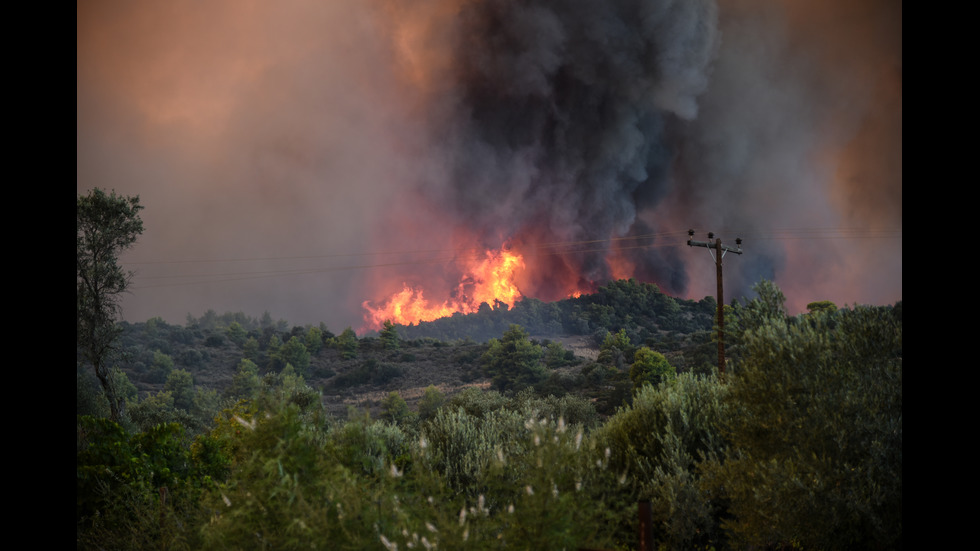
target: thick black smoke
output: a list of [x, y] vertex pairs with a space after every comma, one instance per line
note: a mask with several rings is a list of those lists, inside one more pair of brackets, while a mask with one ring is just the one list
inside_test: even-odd
[[[466, 2], [453, 21], [451, 85], [440, 103], [447, 106], [435, 140], [446, 156], [450, 177], [428, 189], [435, 201], [451, 200], [449, 208], [472, 228], [485, 232], [487, 245], [527, 232], [538, 241], [590, 241], [694, 228], [720, 231], [729, 242], [739, 234], [751, 244], [751, 254], [738, 259], [741, 267], [729, 275], [731, 296], [740, 295], [761, 278], [775, 279], [786, 273], [792, 252], [775, 239], [784, 228], [825, 228], [884, 221], [894, 227], [901, 225], [901, 83], [887, 80], [901, 69], [901, 5], [885, 1], [852, 6], [837, 2], [809, 8], [793, 2], [725, 2], [720, 9], [713, 0], [517, 1]], [[636, 278], [657, 282], [670, 293], [686, 294], [693, 265], [714, 276], [706, 258], [685, 248], [653, 246], [628, 253]], [[552, 269], [576, 272], [586, 280], [602, 282], [610, 278], [609, 246], [554, 259]], [[812, 250], [821, 262], [803, 260], [793, 277], [809, 287], [836, 270], [845, 271], [837, 252], [822, 244]], [[863, 132], [879, 150], [861, 161], [864, 181], [847, 181], [841, 174]], [[548, 297], [546, 269], [532, 293]], [[861, 195], [860, 189], [871, 189], [876, 202], [849, 199]], [[891, 92], [890, 100], [876, 106], [874, 96]]]
[[[453, 73], [455, 97], [444, 99], [453, 109], [440, 133], [452, 164], [449, 192], [456, 212], [472, 226], [487, 232], [488, 241], [532, 230], [538, 240], [576, 242], [625, 236], [634, 230], [638, 212], [652, 207], [672, 189], [671, 165], [677, 153], [669, 140], [670, 125], [697, 117], [697, 97], [707, 89], [709, 70], [717, 48], [717, 9], [713, 1], [644, 2], [627, 0], [605, 2], [495, 1], [464, 4], [455, 33]], [[636, 275], [660, 281], [673, 291], [684, 290], [684, 277], [670, 268], [678, 262], [647, 249], [637, 256], [646, 273]], [[604, 249], [562, 258], [567, 268], [589, 280], [602, 282], [611, 278]], [[448, 191], [440, 186], [430, 192], [440, 196]], [[657, 231], [645, 224], [642, 231]]]

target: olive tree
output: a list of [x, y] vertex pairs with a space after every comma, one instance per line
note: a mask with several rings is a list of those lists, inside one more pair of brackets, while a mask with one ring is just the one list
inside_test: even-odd
[[772, 318], [744, 335], [745, 354], [741, 370], [731, 378], [729, 409], [722, 428], [730, 447], [725, 456], [704, 465], [713, 491], [729, 503], [730, 517], [724, 523], [740, 548], [790, 546], [814, 549], [891, 549], [902, 546], [902, 320], [893, 308], [858, 307], [814, 313], [791, 319]]
[[122, 269], [118, 261], [119, 254], [133, 245], [144, 228], [138, 212], [143, 209], [137, 197], [125, 197], [96, 188], [85, 195], [77, 196], [76, 266], [77, 270], [76, 303], [77, 325], [76, 342], [79, 355], [92, 366], [109, 402], [111, 418], [119, 420], [120, 409], [111, 374], [111, 358], [116, 349], [116, 341], [120, 331], [116, 321], [119, 311], [119, 297], [128, 287], [133, 273]]

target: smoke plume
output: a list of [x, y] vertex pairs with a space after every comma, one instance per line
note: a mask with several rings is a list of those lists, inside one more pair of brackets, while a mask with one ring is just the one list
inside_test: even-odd
[[[452, 48], [459, 53], [449, 75], [456, 84], [440, 102], [453, 107], [439, 133], [446, 139], [436, 145], [451, 161], [449, 179], [436, 184], [429, 195], [451, 199], [451, 210], [487, 236], [488, 245], [502, 236], [532, 235], [537, 242], [583, 242], [627, 236], [635, 227], [638, 212], [653, 206], [671, 189], [673, 150], [669, 141], [670, 126], [697, 118], [697, 97], [707, 89], [709, 68], [717, 47], [717, 10], [712, 2], [483, 2], [463, 6]], [[562, 296], [547, 287], [557, 268], [589, 281], [606, 282], [612, 277], [605, 250], [592, 248], [587, 254], [556, 255], [529, 293], [551, 299]], [[640, 264], [654, 269], [640, 276], [660, 281], [674, 292], [684, 291], [683, 277], [663, 278], [678, 261], [675, 255], [643, 250]]]
[[135, 321], [158, 315], [175, 322], [204, 310], [268, 312], [293, 322], [359, 327], [364, 300], [380, 300], [408, 285], [425, 285], [428, 297], [459, 288], [458, 258], [489, 248], [511, 247], [525, 255], [527, 268], [517, 281], [524, 295], [553, 300], [617, 277], [637, 277], [685, 299], [714, 294], [714, 268], [705, 250], [685, 247], [687, 228], [745, 239], [745, 255], [725, 257], [726, 298], [741, 296], [761, 277], [777, 280], [797, 312], [809, 301], [885, 303], [901, 299], [901, 3], [883, 0], [857, 3], [732, 0], [503, 1], [245, 2], [223, 0], [138, 3], [98, 0], [79, 4], [77, 51], [77, 192], [97, 186], [142, 196], [146, 233], [125, 259], [138, 274], [124, 312]]

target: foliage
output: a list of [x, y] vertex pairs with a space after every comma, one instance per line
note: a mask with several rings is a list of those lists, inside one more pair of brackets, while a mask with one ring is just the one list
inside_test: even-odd
[[195, 392], [193, 380], [193, 376], [187, 371], [182, 369], [178, 369], [171, 372], [168, 376], [164, 386], [165, 391], [172, 393], [173, 397], [173, 405], [175, 408], [182, 409], [189, 412], [193, 409]]
[[770, 323], [785, 323], [787, 316], [785, 305], [786, 298], [782, 291], [772, 281], [762, 280], [751, 288], [759, 296], [743, 304], [734, 301], [731, 309], [725, 308], [726, 330], [725, 342], [728, 349], [727, 358], [737, 369], [740, 362], [746, 353], [745, 336], [763, 326]]
[[382, 419], [397, 424], [406, 421], [411, 415], [407, 402], [403, 399], [397, 391], [391, 391], [381, 402]]
[[149, 394], [139, 401], [129, 404], [126, 417], [141, 430], [147, 430], [157, 425], [168, 423], [190, 422], [190, 418], [185, 411], [177, 411], [174, 407], [173, 394], [167, 390]]
[[511, 549], [558, 549], [611, 548], [617, 538], [607, 521], [609, 511], [608, 484], [614, 483], [608, 472], [594, 466], [593, 457], [581, 427], [570, 426], [561, 419], [524, 418], [522, 429], [509, 438], [507, 445], [499, 446], [484, 471], [482, 480], [485, 493], [466, 499], [471, 505], [461, 510], [457, 524], [463, 528], [463, 539], [469, 536], [473, 543], [469, 545], [461, 544], [459, 548]]
[[311, 356], [301, 338], [293, 336], [276, 351], [269, 354], [276, 371], [281, 370], [287, 365], [292, 365], [298, 374], [303, 375], [307, 373], [310, 364]]
[[379, 333], [379, 338], [384, 349], [389, 350], [399, 349], [399, 339], [396, 327], [394, 325], [390, 320], [385, 320], [382, 330]]
[[234, 321], [227, 327], [226, 331], [227, 337], [238, 346], [242, 346], [247, 338], [247, 332], [239, 322]]
[[192, 436], [208, 430], [214, 415], [220, 408], [220, 401], [217, 392], [194, 387], [189, 374], [181, 370], [175, 370], [176, 377], [171, 376], [164, 390], [149, 394], [139, 401], [135, 400], [128, 402], [127, 417], [143, 432], [157, 425], [171, 423], [180, 424]]
[[322, 509], [329, 500], [322, 482], [336, 482], [335, 471], [343, 471], [339, 465], [330, 466], [320, 459], [320, 445], [315, 432], [299, 420], [299, 409], [292, 405], [271, 416], [238, 417], [240, 426], [232, 436], [237, 446], [245, 450], [240, 459], [232, 463], [230, 480], [209, 496], [209, 505], [216, 513], [211, 522], [204, 526], [205, 547], [211, 549], [283, 549], [298, 548], [301, 541], [309, 538], [311, 528], [322, 528], [328, 517]]
[[267, 373], [263, 379], [263, 383], [255, 399], [256, 404], [263, 409], [274, 410], [285, 405], [293, 405], [299, 408], [300, 412], [307, 415], [318, 416], [322, 411], [322, 397], [318, 391], [307, 385], [303, 376], [296, 373], [291, 364], [287, 364], [281, 373]]
[[117, 393], [117, 397], [127, 403], [136, 401], [138, 396], [138, 388], [131, 382], [126, 373], [116, 368], [112, 369], [113, 384]]
[[622, 329], [615, 334], [606, 332], [605, 336], [601, 345], [597, 361], [599, 363], [614, 367], [617, 369], [623, 369], [625, 365], [633, 362], [634, 348], [625, 330], [626, 329]]
[[399, 426], [387, 421], [374, 422], [366, 412], [362, 416], [352, 411], [347, 422], [328, 431], [336, 459], [353, 473], [370, 477], [381, 476], [389, 472], [389, 465], [398, 461], [404, 461], [404, 457], [408, 454], [412, 445], [406, 432]]
[[151, 365], [148, 374], [149, 381], [157, 383], [164, 383], [170, 375], [175, 365], [174, 361], [169, 355], [164, 353], [159, 350], [153, 352]]
[[669, 363], [664, 355], [646, 347], [642, 347], [636, 351], [633, 364], [630, 369], [629, 375], [633, 385], [634, 394], [644, 385], [649, 384], [656, 385], [675, 376], [677, 371]]
[[119, 403], [111, 375], [111, 361], [119, 331], [116, 322], [119, 311], [118, 298], [128, 287], [132, 274], [123, 270], [118, 264], [118, 255], [133, 245], [144, 228], [138, 212], [142, 209], [138, 197], [124, 197], [95, 188], [88, 195], [77, 196], [76, 263], [76, 345], [87, 362], [92, 365], [107, 397], [112, 418], [118, 420], [120, 416]]
[[418, 412], [420, 420], [424, 421], [434, 417], [436, 413], [446, 400], [444, 393], [432, 384], [424, 389], [423, 394], [418, 403]]
[[350, 327], [347, 327], [340, 335], [335, 338], [335, 346], [341, 352], [341, 356], [344, 360], [357, 358], [358, 353], [359, 343], [356, 335]]
[[481, 358], [481, 364], [486, 375], [491, 378], [493, 387], [498, 390], [519, 389], [536, 383], [542, 380], [547, 376], [547, 372], [540, 362], [542, 355], [541, 347], [532, 343], [526, 331], [518, 325], [513, 325], [503, 335], [500, 339], [491, 339], [488, 349]]
[[506, 407], [509, 402], [508, 398], [496, 390], [485, 391], [476, 387], [467, 387], [461, 392], [449, 399], [444, 407], [452, 409], [462, 408], [469, 415], [482, 418], [489, 413]]
[[[197, 428], [203, 431], [208, 429], [212, 426], [214, 417], [222, 408], [224, 404], [224, 400], [217, 390], [195, 386], [193, 401], [191, 412], [197, 423]], [[198, 431], [195, 430], [191, 433], [196, 435]], [[196, 427], [187, 426], [188, 430]]]
[[242, 346], [243, 348], [243, 358], [247, 359], [253, 362], [257, 362], [259, 359], [259, 353], [260, 347], [258, 341], [255, 337], [249, 336], [244, 342]]
[[544, 357], [544, 362], [547, 368], [551, 369], [555, 369], [574, 364], [576, 360], [574, 354], [571, 350], [565, 350], [561, 343], [557, 342], [550, 342], [545, 346]]
[[734, 308], [731, 314], [732, 328], [735, 333], [742, 334], [755, 330], [768, 323], [784, 321], [787, 317], [785, 305], [786, 298], [782, 291], [770, 280], [762, 280], [751, 288], [758, 296], [742, 305], [734, 302]]
[[590, 400], [570, 395], [558, 397], [551, 395], [540, 397], [529, 387], [517, 393], [504, 407], [517, 412], [525, 418], [561, 420], [566, 424], [579, 426], [590, 429], [599, 424], [599, 417], [594, 406]]
[[[728, 388], [715, 377], [680, 374], [673, 380], [656, 385], [644, 385], [638, 391], [631, 405], [622, 409], [607, 421], [596, 433], [596, 446], [608, 451], [605, 460], [613, 473], [620, 473], [625, 482], [620, 499], [630, 503], [642, 498], [651, 500], [655, 538], [659, 544], [671, 549], [698, 548], [721, 541], [719, 502], [712, 502], [710, 494], [698, 486], [698, 468], [702, 461], [723, 451], [726, 447], [721, 432], [721, 420], [727, 416], [725, 400]], [[633, 523], [632, 517], [623, 517], [618, 521], [625, 524]]]
[[429, 465], [442, 475], [450, 489], [457, 494], [463, 493], [474, 499], [481, 489], [480, 485], [499, 448], [503, 453], [519, 455], [527, 448], [518, 436], [525, 432], [523, 416], [516, 412], [502, 409], [486, 412], [481, 418], [471, 415], [461, 408], [444, 408], [438, 411], [435, 417], [424, 427], [423, 438], [431, 454]]
[[732, 443], [730, 453], [710, 464], [711, 488], [730, 499], [733, 518], [725, 524], [740, 545], [764, 546], [783, 545], [828, 549], [855, 548], [888, 549], [902, 546], [902, 323], [889, 308], [856, 307], [852, 310], [814, 313], [789, 320], [772, 317], [746, 333], [743, 365], [731, 382], [731, 414], [726, 418], [725, 433]]
[[101, 387], [91, 370], [78, 368], [76, 375], [76, 414], [80, 416], [107, 417], [109, 414], [108, 404]]
[[398, 326], [399, 333], [406, 339], [417, 339], [426, 337], [449, 340], [469, 337], [483, 343], [501, 334], [512, 324], [520, 325], [533, 335], [556, 335], [560, 334], [585, 335], [628, 328], [633, 342], [641, 343], [666, 331], [690, 332], [710, 329], [714, 318], [714, 298], [708, 297], [698, 302], [675, 299], [661, 292], [656, 285], [630, 279], [610, 282], [592, 294], [548, 303], [532, 298], [524, 298], [510, 308], [503, 304], [491, 306], [484, 303], [477, 312], [466, 315], [459, 314], [412, 326]]
[[239, 364], [237, 373], [234, 375], [231, 386], [227, 389], [226, 394], [232, 397], [250, 398], [254, 396], [259, 389], [262, 383], [259, 373], [258, 367], [251, 359], [243, 358]]
[[306, 348], [311, 355], [315, 355], [319, 352], [323, 345], [324, 334], [323, 330], [318, 327], [310, 327], [305, 334], [304, 341]]
[[331, 385], [335, 388], [346, 388], [352, 386], [368, 384], [379, 385], [383, 385], [400, 376], [404, 372], [400, 367], [385, 363], [379, 363], [376, 359], [372, 358], [363, 362], [351, 369], [334, 377], [331, 381]]
[[[203, 529], [205, 547], [211, 549], [367, 549], [380, 547], [379, 532], [393, 538], [398, 521], [405, 519], [412, 510], [413, 495], [400, 485], [394, 458], [408, 454], [409, 439], [396, 427], [386, 423], [375, 423], [364, 417], [353, 417], [338, 427], [327, 427], [305, 421], [293, 405], [241, 420], [233, 438], [243, 451], [232, 465], [232, 476], [209, 496], [208, 504], [217, 513]], [[403, 505], [400, 495], [410, 502]]]
[[[278, 332], [273, 332], [270, 336], [267, 342], [266, 347], [266, 351], [270, 358], [271, 359], [275, 358], [283, 344], [282, 340]], [[278, 366], [280, 370], [284, 366]], [[273, 363], [272, 367], [275, 368], [276, 367]]]
[[[360, 360], [342, 360], [337, 338], [319, 327], [326, 350], [313, 354], [311, 328], [257, 320], [211, 312], [188, 327], [171, 326], [158, 318], [143, 324], [119, 323], [126, 364], [145, 399], [138, 402], [130, 384], [127, 410], [134, 423], [117, 425], [101, 420], [79, 421], [78, 469], [78, 548], [259, 549], [397, 549], [630, 548], [635, 545], [637, 500], [651, 502], [657, 548], [672, 549], [901, 547], [901, 307], [877, 310], [888, 323], [857, 317], [857, 309], [787, 318], [777, 288], [767, 284], [757, 300], [729, 308], [739, 364], [721, 382], [711, 368], [714, 352], [710, 342], [711, 301], [677, 301], [634, 282], [622, 282], [590, 298], [556, 305], [527, 300], [512, 308], [480, 308], [496, 325], [514, 314], [538, 328], [569, 318], [605, 343], [609, 364], [591, 362], [577, 374], [548, 370], [543, 364], [558, 364], [563, 351], [558, 343], [531, 340], [523, 327], [494, 326], [501, 337], [492, 344], [416, 339], [401, 341], [402, 352], [385, 350], [380, 337], [358, 340]], [[381, 420], [353, 410], [344, 418], [326, 415], [320, 395], [288, 360], [280, 371], [258, 375], [270, 355], [281, 355], [294, 337], [308, 350], [314, 378], [331, 367], [338, 371], [328, 385], [383, 384], [406, 369], [423, 369], [438, 362], [467, 372], [495, 366], [511, 381], [522, 377], [521, 364], [555, 377], [488, 391], [475, 386], [449, 396], [429, 385], [418, 403], [418, 421], [399, 394], [385, 387]], [[79, 360], [78, 410], [105, 412], [94, 374]], [[171, 358], [167, 385], [146, 387], [155, 350], [160, 364]], [[215, 392], [193, 387], [193, 380], [221, 381], [232, 381], [223, 405]], [[665, 333], [655, 327], [709, 319], [693, 334]], [[664, 303], [646, 315], [625, 304], [640, 297]], [[249, 332], [242, 346], [233, 343], [228, 328], [237, 323]], [[589, 311], [623, 327], [591, 327]], [[224, 338], [221, 346], [205, 349], [201, 343], [216, 333]], [[189, 410], [175, 407], [179, 393], [194, 397]], [[890, 324], [898, 329], [895, 339], [874, 327]], [[641, 382], [651, 371], [661, 373], [661, 380]], [[268, 356], [258, 350], [258, 343], [270, 343]], [[646, 330], [626, 316], [652, 323]], [[664, 377], [672, 364], [680, 374]]]
[[186, 549], [199, 547], [195, 533], [185, 528], [204, 523], [204, 516], [197, 505], [201, 492], [212, 482], [209, 474], [221, 473], [220, 464], [228, 462], [218, 449], [209, 454], [193, 453], [181, 426], [175, 423], [156, 425], [138, 434], [130, 435], [118, 424], [107, 419], [77, 417], [76, 481], [76, 540], [78, 549], [131, 548], [151, 548]]
[[820, 301], [811, 302], [807, 304], [807, 310], [811, 313], [824, 312], [831, 313], [837, 310], [836, 304], [831, 301], [827, 300]]

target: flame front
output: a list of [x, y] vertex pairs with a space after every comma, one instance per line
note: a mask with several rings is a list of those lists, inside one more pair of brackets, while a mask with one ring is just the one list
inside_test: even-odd
[[507, 250], [489, 250], [473, 259], [457, 259], [457, 264], [461, 264], [462, 277], [451, 297], [439, 303], [431, 303], [424, 295], [423, 289], [403, 283], [403, 290], [390, 296], [375, 308], [368, 300], [362, 304], [367, 312], [364, 317], [368, 329], [379, 329], [387, 319], [394, 323], [406, 325], [446, 317], [458, 312], [465, 314], [477, 312], [483, 302], [494, 306], [498, 301], [512, 307], [523, 296], [514, 279], [526, 267], [521, 254]]

